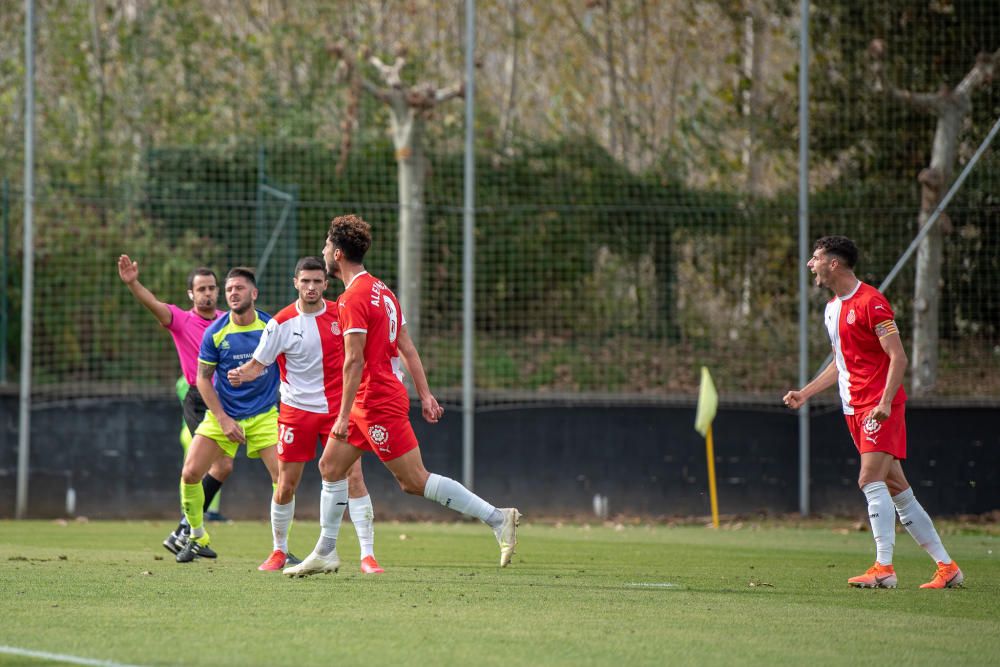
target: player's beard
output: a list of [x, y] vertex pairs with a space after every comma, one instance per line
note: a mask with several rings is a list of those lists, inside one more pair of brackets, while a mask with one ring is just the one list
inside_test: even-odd
[[238, 315], [242, 315], [250, 310], [253, 306], [253, 301], [249, 299], [236, 305], [230, 304], [230, 308], [232, 312]]

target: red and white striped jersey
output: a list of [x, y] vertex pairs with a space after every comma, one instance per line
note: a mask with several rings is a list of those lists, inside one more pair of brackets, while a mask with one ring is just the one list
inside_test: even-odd
[[280, 396], [284, 404], [303, 410], [316, 413], [332, 413], [339, 410], [342, 392], [344, 349], [338, 317], [338, 308], [334, 302], [323, 300], [324, 308], [316, 313], [301, 313], [295, 302], [278, 312], [266, 326], [253, 356], [259, 363], [266, 365], [277, 362], [280, 374]]
[[[826, 306], [824, 319], [834, 352], [836, 366], [839, 372], [838, 386], [844, 414], [854, 414], [856, 410], [873, 407], [880, 402], [886, 385], [890, 358], [882, 347], [880, 341], [885, 336], [898, 333], [892, 308], [884, 295], [872, 286], [859, 281], [854, 290], [844, 297], [835, 296]], [[901, 386], [891, 403], [896, 404], [906, 400], [905, 390]]]

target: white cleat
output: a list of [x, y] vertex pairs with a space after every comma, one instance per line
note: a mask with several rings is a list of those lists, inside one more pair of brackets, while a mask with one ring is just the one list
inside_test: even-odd
[[340, 566], [340, 560], [335, 548], [328, 556], [320, 556], [314, 552], [310, 553], [301, 563], [284, 569], [283, 574], [290, 577], [304, 577], [309, 575], [322, 573], [327, 574], [337, 572]]
[[500, 567], [506, 567], [510, 562], [517, 543], [516, 529], [522, 515], [516, 508], [501, 508], [504, 520], [496, 534], [500, 547]]

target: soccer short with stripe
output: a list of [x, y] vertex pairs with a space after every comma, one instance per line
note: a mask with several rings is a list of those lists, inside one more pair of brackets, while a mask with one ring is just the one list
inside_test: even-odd
[[277, 450], [279, 460], [287, 462], [308, 462], [316, 456], [317, 442], [325, 446], [336, 419], [334, 414], [310, 412], [281, 403], [278, 419], [278, 437]]
[[883, 452], [891, 455], [896, 459], [905, 460], [906, 453], [905, 401], [891, 406], [890, 416], [883, 422], [866, 419], [874, 406], [856, 410], [854, 414], [844, 415], [856, 447], [860, 453], [875, 452]]

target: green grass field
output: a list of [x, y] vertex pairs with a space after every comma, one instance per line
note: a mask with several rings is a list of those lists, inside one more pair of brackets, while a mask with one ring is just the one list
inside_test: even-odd
[[[339, 552], [346, 563], [339, 574], [293, 580], [254, 569], [270, 549], [268, 525], [246, 522], [211, 528], [220, 560], [180, 565], [158, 544], [171, 525], [153, 522], [0, 522], [0, 646], [131, 665], [547, 665], [782, 664], [983, 665], [1000, 663], [1000, 535], [997, 530], [945, 528], [945, 542], [966, 573], [966, 588], [941, 591], [918, 590], [933, 572], [933, 564], [905, 533], [897, 535], [898, 590], [854, 590], [844, 580], [868, 567], [874, 552], [868, 532], [846, 531], [847, 521], [806, 526], [769, 523], [716, 531], [702, 527], [521, 525], [519, 550], [510, 569], [496, 568], [496, 544], [486, 527], [471, 524], [377, 523], [376, 554], [388, 573], [375, 577], [360, 575], [356, 566], [358, 547], [352, 529], [344, 528]], [[291, 549], [304, 557], [318, 532], [314, 522], [301, 522], [293, 531]], [[39, 665], [54, 662], [0, 652], [0, 665]]]

